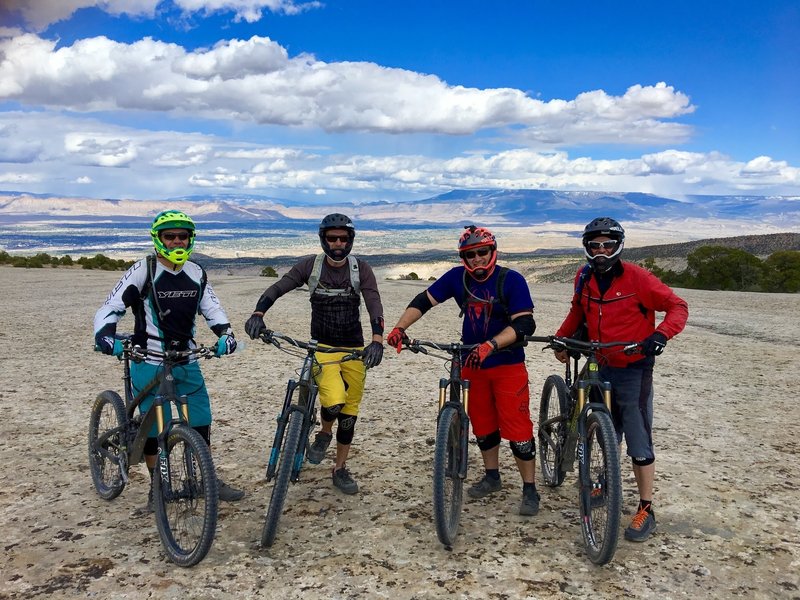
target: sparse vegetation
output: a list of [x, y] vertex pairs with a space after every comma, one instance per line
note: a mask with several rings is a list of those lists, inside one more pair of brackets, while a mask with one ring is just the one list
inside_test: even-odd
[[69, 254], [61, 257], [52, 256], [46, 253], [39, 253], [31, 257], [19, 256], [13, 256], [4, 251], [0, 251], [0, 264], [5, 264], [21, 268], [37, 268], [65, 266], [70, 267], [78, 264], [84, 269], [92, 269], [112, 271], [125, 270], [131, 266], [134, 261], [128, 261], [121, 259], [113, 259], [101, 254], [97, 254], [93, 257], [82, 257], [74, 261]]
[[688, 288], [715, 290], [795, 293], [800, 291], [800, 251], [791, 250], [774, 252], [763, 261], [756, 256], [738, 248], [715, 246], [702, 246], [687, 255], [687, 268], [680, 272], [658, 268], [653, 257], [647, 258], [641, 263], [669, 285]]
[[276, 270], [271, 266], [265, 266], [262, 270], [260, 274], [260, 276], [264, 277], [268, 277], [277, 278], [278, 274]]

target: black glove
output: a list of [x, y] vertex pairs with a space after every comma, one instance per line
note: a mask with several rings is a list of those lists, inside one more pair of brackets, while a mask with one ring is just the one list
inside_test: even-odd
[[123, 351], [123, 345], [121, 341], [111, 336], [102, 336], [98, 335], [95, 339], [95, 350], [107, 355], [112, 355], [118, 357], [122, 355]]
[[659, 332], [655, 332], [641, 342], [642, 353], [646, 356], [656, 356], [662, 353], [667, 343], [667, 337], [663, 334]]
[[374, 341], [365, 347], [362, 360], [363, 360], [364, 365], [367, 369], [378, 366], [381, 363], [383, 355], [383, 345], [379, 342]]
[[250, 338], [254, 340], [258, 338], [261, 333], [265, 332], [267, 328], [263, 319], [263, 316], [254, 314], [245, 322], [245, 331]]

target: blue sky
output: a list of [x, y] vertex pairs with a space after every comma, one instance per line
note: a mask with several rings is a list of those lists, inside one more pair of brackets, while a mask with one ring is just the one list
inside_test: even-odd
[[403, 200], [427, 197], [456, 188], [530, 188], [648, 192], [675, 197], [696, 194], [800, 195], [800, 5], [795, 1], [742, 2], [567, 2], [514, 1], [407, 2], [247, 0], [0, 0], [0, 189], [73, 196], [152, 199], [211, 194], [258, 195], [298, 202]]

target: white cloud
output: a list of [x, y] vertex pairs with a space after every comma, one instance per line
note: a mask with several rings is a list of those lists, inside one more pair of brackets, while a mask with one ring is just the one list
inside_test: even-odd
[[[78, 10], [84, 8], [95, 7], [114, 16], [127, 15], [133, 17], [154, 17], [157, 7], [166, 3], [162, 0], [4, 0], [2, 8], [10, 14], [17, 13], [28, 26], [36, 31], [40, 31], [53, 23], [67, 19]], [[218, 12], [232, 12], [235, 20], [243, 20], [249, 22], [257, 22], [263, 15], [264, 10], [291, 15], [322, 6], [319, 1], [297, 2], [290, 0], [174, 0], [175, 4], [186, 14], [200, 13], [207, 14]]]
[[552, 146], [575, 145], [602, 142], [664, 144], [683, 142], [691, 131], [687, 125], [659, 120], [681, 116], [693, 110], [688, 97], [662, 82], [652, 86], [633, 85], [623, 96], [611, 96], [600, 90], [580, 94], [573, 100], [554, 99], [544, 103], [512, 88], [481, 89], [450, 85], [435, 76], [363, 62], [324, 63], [304, 54], [290, 59], [284, 47], [265, 37], [220, 42], [215, 47], [188, 52], [179, 46], [146, 38], [129, 45], [102, 37], [88, 38], [57, 50], [55, 42], [30, 34], [0, 41], [0, 99], [15, 100], [27, 106], [42, 106], [80, 111], [142, 110], [273, 125], [314, 127], [333, 132], [352, 131], [465, 135], [492, 128], [515, 127], [514, 137]]
[[126, 166], [136, 158], [138, 154], [136, 147], [132, 140], [112, 137], [101, 134], [76, 132], [67, 134], [64, 139], [64, 145], [66, 152], [78, 157], [80, 163], [108, 167], [117, 167]]
[[85, 176], [81, 176], [74, 180], [74, 184], [75, 183], [83, 185], [87, 185], [93, 183], [93, 180], [89, 177]]

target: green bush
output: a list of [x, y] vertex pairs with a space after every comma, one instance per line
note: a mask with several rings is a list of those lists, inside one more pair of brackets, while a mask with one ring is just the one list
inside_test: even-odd
[[265, 277], [271, 277], [275, 278], [279, 276], [276, 270], [271, 266], [265, 266], [262, 270], [260, 274], [260, 276]]

